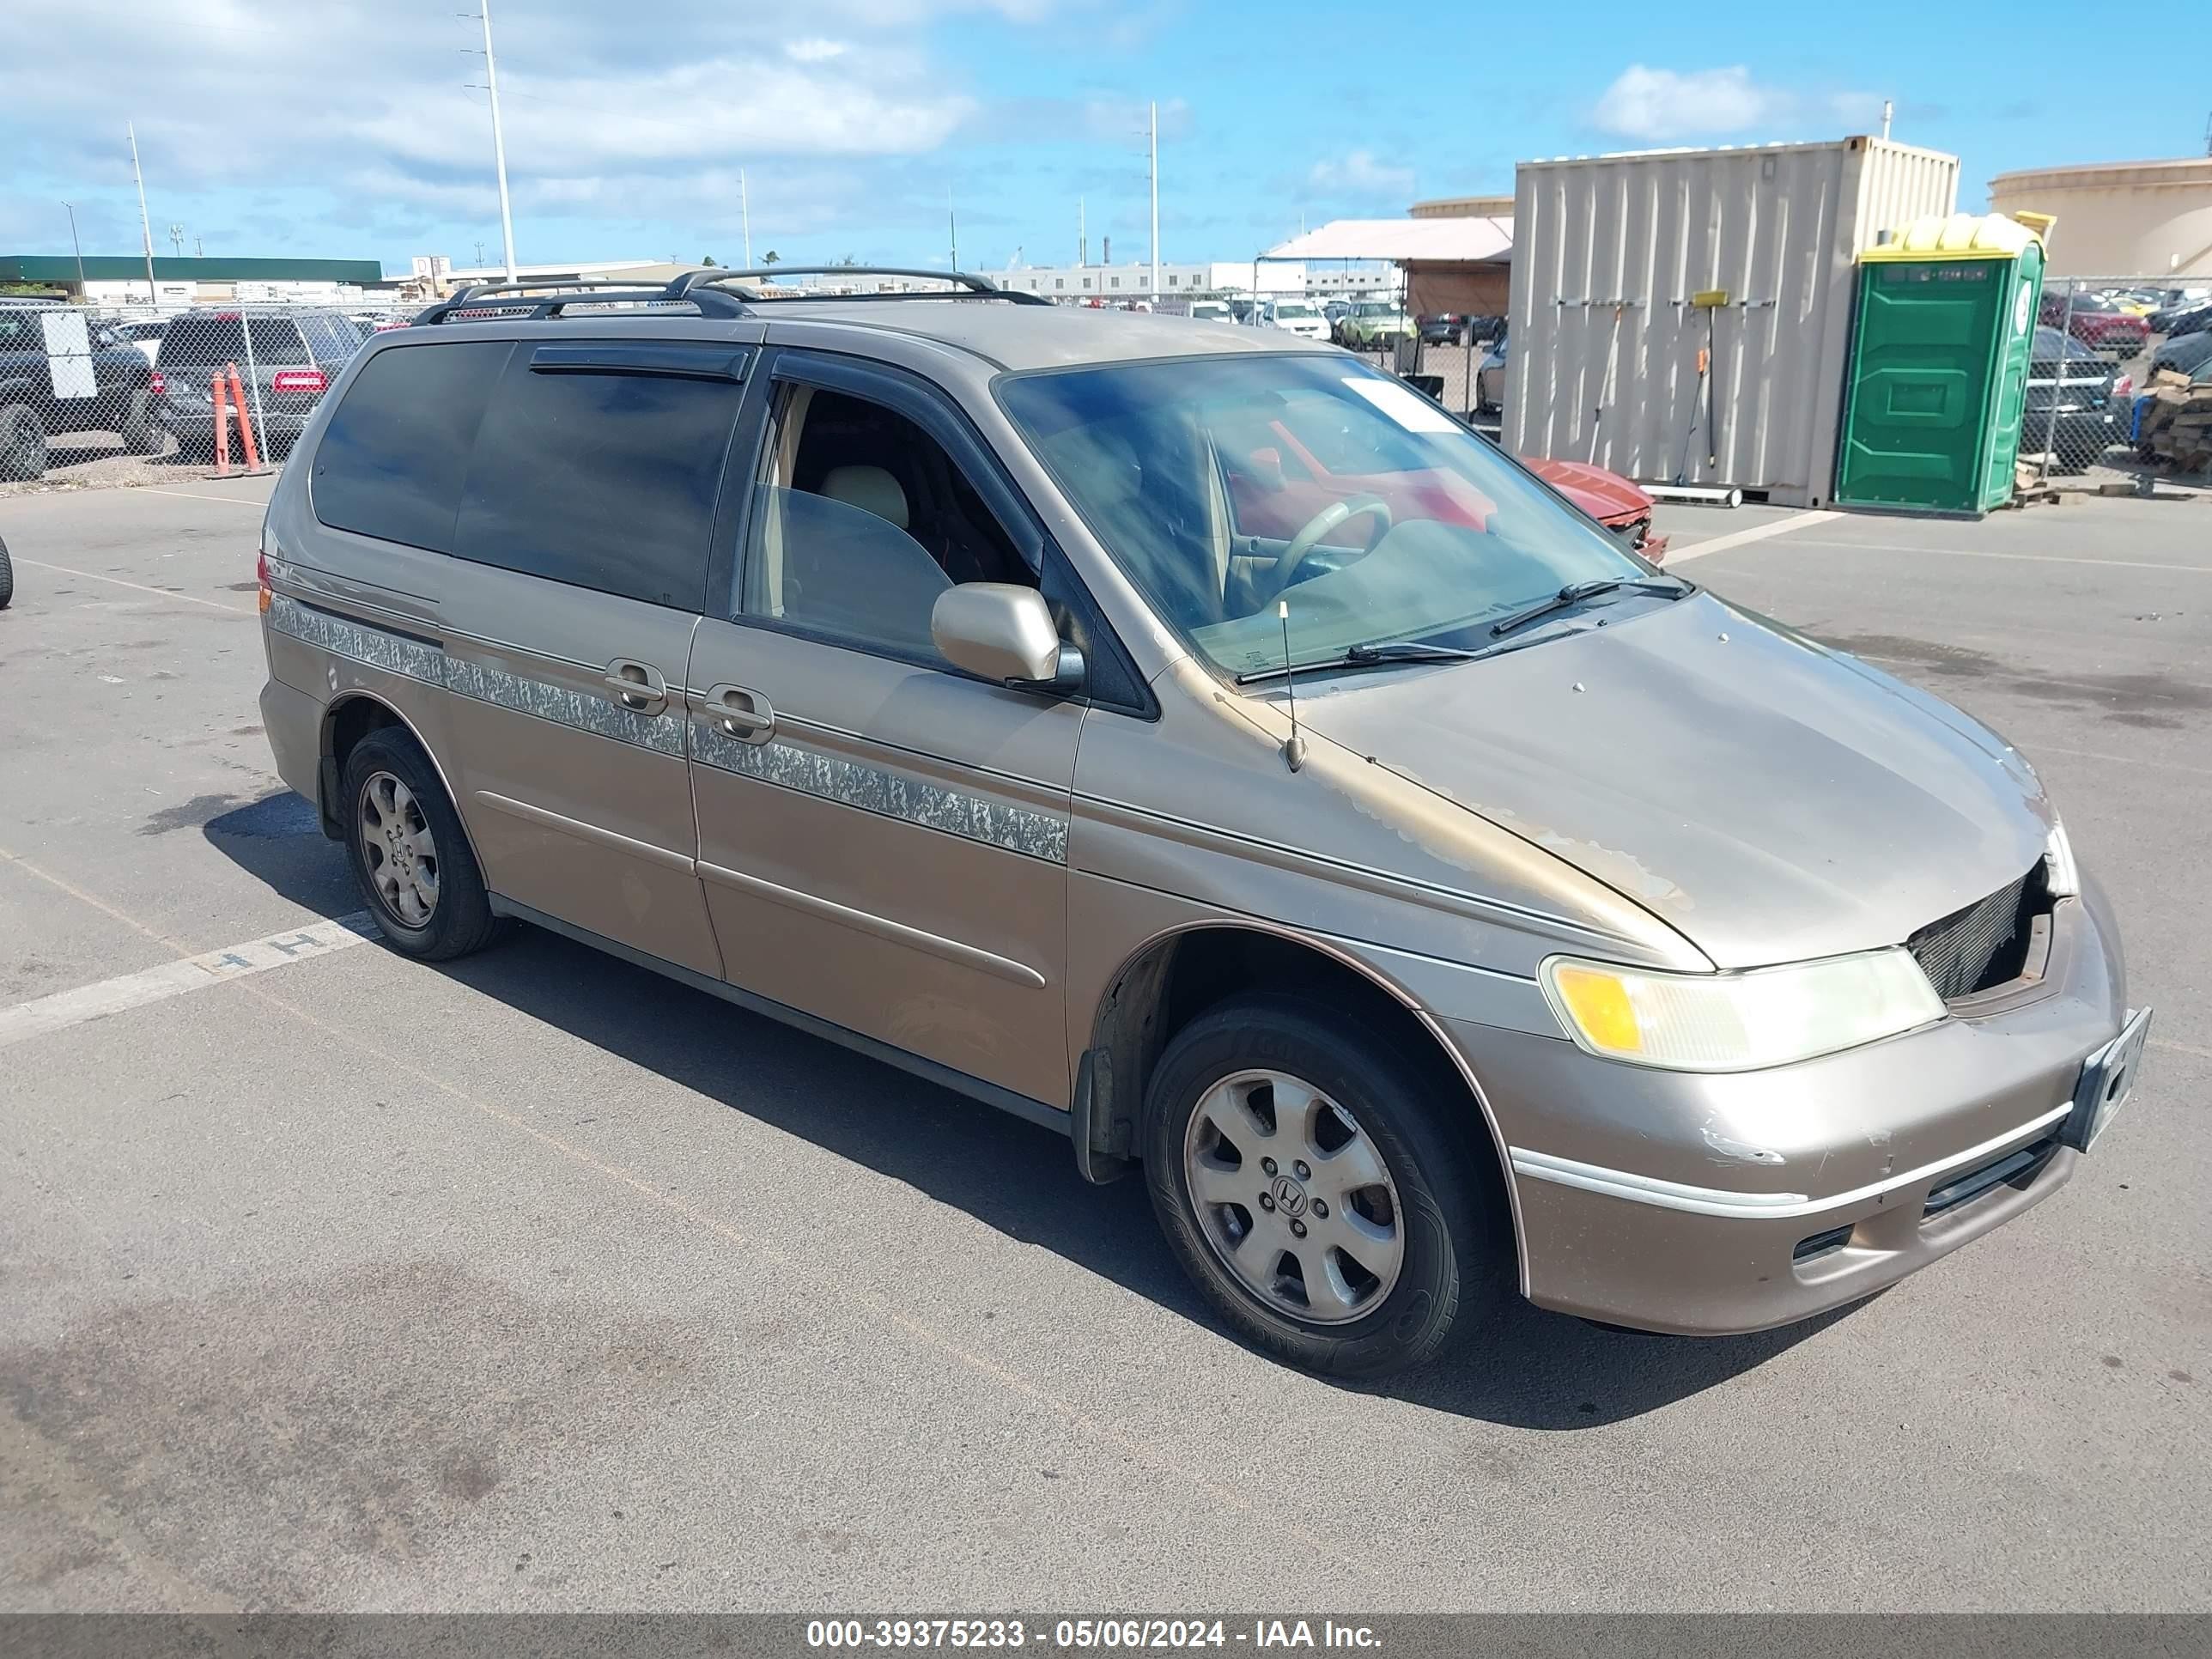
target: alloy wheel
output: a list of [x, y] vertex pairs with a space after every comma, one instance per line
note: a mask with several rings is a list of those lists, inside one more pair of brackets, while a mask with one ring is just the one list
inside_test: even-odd
[[1314, 1324], [1340, 1324], [1367, 1316], [1382, 1304], [1398, 1279], [1405, 1255], [1404, 1225], [1396, 1189], [1377, 1147], [1347, 1109], [1303, 1079], [1273, 1070], [1251, 1070], [1221, 1079], [1201, 1097], [1185, 1133], [1184, 1172], [1192, 1209], [1214, 1255], [1246, 1290], [1279, 1313]]
[[416, 799], [404, 781], [386, 770], [371, 774], [362, 789], [356, 835], [371, 885], [387, 911], [406, 927], [419, 929], [428, 925], [438, 902], [440, 860], [434, 838]]

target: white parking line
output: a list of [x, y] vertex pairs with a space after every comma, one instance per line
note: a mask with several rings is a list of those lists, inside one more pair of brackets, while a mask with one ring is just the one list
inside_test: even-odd
[[1809, 510], [1690, 544], [1677, 550], [1670, 548], [1663, 562], [1668, 568], [1685, 561], [1725, 550], [1784, 533], [1826, 522], [1842, 516], [1839, 513], [1823, 510]]
[[60, 566], [37, 560], [18, 556], [12, 562], [18, 565], [45, 569], [78, 577], [106, 582], [167, 599], [180, 600], [239, 615], [252, 616], [258, 613], [241, 607], [204, 599], [190, 594], [145, 585], [112, 576]]
[[133, 493], [151, 493], [197, 500], [222, 502], [264, 509], [270, 505], [266, 499], [243, 498], [173, 489], [155, 486], [137, 486]]
[[1914, 555], [2033, 562], [2049, 562], [2104, 568], [2138, 568], [2197, 574], [2212, 574], [2212, 566], [2190, 565], [2172, 562], [2014, 552], [1936, 546], [1808, 538], [1805, 544], [1835, 550], [1864, 552], [1899, 552]]
[[47, 995], [0, 1010], [0, 1048], [118, 1012], [360, 945], [376, 936], [368, 912], [358, 912], [135, 973]]

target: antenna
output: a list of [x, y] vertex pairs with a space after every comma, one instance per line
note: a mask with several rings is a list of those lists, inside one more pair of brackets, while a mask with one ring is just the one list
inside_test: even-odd
[[1289, 706], [1291, 735], [1284, 746], [1283, 752], [1289, 769], [1294, 772], [1301, 769], [1306, 755], [1306, 749], [1299, 732], [1295, 701], [1295, 684], [1291, 665], [1291, 656], [1288, 629], [1289, 614], [1287, 599], [1280, 599], [1277, 607], [1282, 631], [1284, 651], [1284, 676]]

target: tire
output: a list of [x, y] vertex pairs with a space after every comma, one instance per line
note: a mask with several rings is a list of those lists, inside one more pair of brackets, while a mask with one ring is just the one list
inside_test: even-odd
[[0, 610], [6, 609], [12, 600], [15, 585], [11, 562], [4, 541], [0, 541]]
[[388, 727], [368, 733], [349, 752], [343, 770], [338, 817], [353, 872], [377, 926], [395, 950], [418, 960], [443, 961], [473, 953], [491, 941], [498, 931], [479, 868], [438, 774], [420, 746], [404, 732]]
[[46, 430], [35, 411], [24, 404], [14, 404], [0, 409], [0, 482], [29, 482], [43, 477], [46, 470], [47, 448]]
[[119, 434], [128, 453], [139, 455], [153, 455], [161, 453], [167, 434], [155, 415], [150, 392], [142, 389], [131, 393]]
[[[1235, 997], [1193, 1020], [1166, 1047], [1146, 1091], [1146, 1176], [1157, 1217], [1183, 1268], [1237, 1334], [1273, 1357], [1314, 1372], [1374, 1376], [1422, 1364], [1441, 1354], [1457, 1327], [1477, 1322], [1504, 1279], [1495, 1227], [1485, 1225], [1483, 1188], [1449, 1114], [1476, 1110], [1471, 1103], [1446, 1099], [1387, 1036], [1304, 998], [1271, 994]], [[1312, 1127], [1303, 1133], [1285, 1121], [1278, 1102], [1299, 1100], [1302, 1088], [1321, 1097], [1302, 1116]], [[1321, 1290], [1307, 1294], [1309, 1272]]]

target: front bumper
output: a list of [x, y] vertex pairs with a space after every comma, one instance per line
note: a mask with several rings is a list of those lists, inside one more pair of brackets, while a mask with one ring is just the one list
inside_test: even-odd
[[1526, 1294], [1540, 1305], [1617, 1324], [1680, 1334], [1728, 1334], [1791, 1323], [1877, 1291], [2037, 1204], [2070, 1177], [2080, 1155], [2059, 1139], [2084, 1060], [2122, 1029], [2124, 975], [2109, 912], [2093, 884], [2055, 908], [2039, 979], [1982, 999], [1972, 1012], [1900, 1037], [1770, 1072], [1717, 1076], [1662, 1072], [1601, 1060], [1567, 1042], [1447, 1021], [1510, 1147]]

